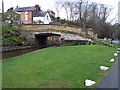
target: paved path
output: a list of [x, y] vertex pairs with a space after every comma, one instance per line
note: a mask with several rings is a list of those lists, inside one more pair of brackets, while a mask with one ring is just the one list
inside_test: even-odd
[[[120, 81], [120, 75], [118, 75], [118, 69], [120, 69], [120, 65], [118, 67], [118, 62], [120, 64], [120, 54], [119, 57], [118, 61], [116, 61], [112, 68], [112, 69], [109, 73], [108, 71], [108, 75], [104, 76], [103, 79], [97, 87], [98, 88], [118, 88], [119, 87], [119, 90], [120, 90], [120, 83], [117, 82]], [[117, 90], [118, 90], [118, 89], [114, 89]], [[119, 85], [118, 86], [118, 84], [119, 84]]]

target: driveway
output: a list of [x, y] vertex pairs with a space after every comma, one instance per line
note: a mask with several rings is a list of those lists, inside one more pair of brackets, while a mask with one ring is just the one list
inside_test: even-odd
[[[113, 90], [118, 90], [118, 86], [119, 88], [120, 89], [120, 83], [117, 82], [120, 81], [120, 75], [118, 75], [118, 68], [120, 71], [120, 65], [118, 65], [118, 62], [120, 64], [120, 54], [119, 57], [117, 61], [115, 63], [112, 68], [108, 73], [108, 75], [104, 76], [103, 79], [97, 87], [98, 88], [111, 88]], [[119, 76], [119, 77], [118, 78], [118, 76]], [[118, 84], [119, 84], [119, 85], [118, 85]]]

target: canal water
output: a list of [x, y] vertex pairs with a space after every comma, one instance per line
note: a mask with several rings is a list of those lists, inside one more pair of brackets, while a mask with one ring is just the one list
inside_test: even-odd
[[2, 58], [3, 60], [9, 58], [17, 56], [28, 53], [28, 52], [32, 52], [33, 51], [38, 50], [38, 48], [27, 48], [25, 49], [15, 50], [2, 52]]

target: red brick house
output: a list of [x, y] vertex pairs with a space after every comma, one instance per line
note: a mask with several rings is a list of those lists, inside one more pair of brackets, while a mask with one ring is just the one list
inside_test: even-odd
[[[50, 17], [49, 19], [51, 19], [51, 18], [55, 17], [55, 13], [51, 10], [47, 11], [41, 11], [40, 7], [38, 6], [40, 5], [34, 5], [36, 6], [26, 7], [18, 7], [18, 5], [15, 9], [15, 12], [18, 12], [20, 15], [20, 19], [18, 20], [22, 23], [27, 24], [32, 24], [33, 22], [33, 18], [36, 17], [40, 17], [36, 20], [39, 20], [41, 16], [42, 17], [46, 18], [47, 17], [47, 18]], [[42, 20], [40, 20], [44, 23], [46, 21]], [[51, 22], [51, 20], [48, 20], [48, 21], [47, 25], [50, 21]], [[47, 13], [44, 13], [45, 12]], [[47, 15], [48, 16], [46, 16], [46, 15]]]

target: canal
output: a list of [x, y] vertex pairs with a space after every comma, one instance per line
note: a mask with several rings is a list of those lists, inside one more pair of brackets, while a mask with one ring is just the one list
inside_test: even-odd
[[19, 50], [6, 51], [2, 52], [2, 60], [13, 57], [25, 54], [29, 52], [31, 52], [39, 49], [37, 48], [32, 47], [32, 48], [19, 49]]
[[[19, 56], [19, 55], [22, 55], [39, 49], [47, 48], [47, 47], [56, 47], [56, 46], [61, 46], [57, 44], [46, 45], [48, 46], [42, 47], [42, 48], [35, 48], [35, 47], [18, 47], [16, 48], [16, 47], [8, 47], [3, 49], [1, 46], [0, 49], [2, 48], [2, 50], [0, 50], [0, 53], [1, 53], [1, 51], [2, 51], [2, 60], [8, 59], [7, 58], [11, 58], [11, 57]], [[0, 60], [1, 60], [1, 57]], [[17, 49], [17, 48], [19, 48]]]

